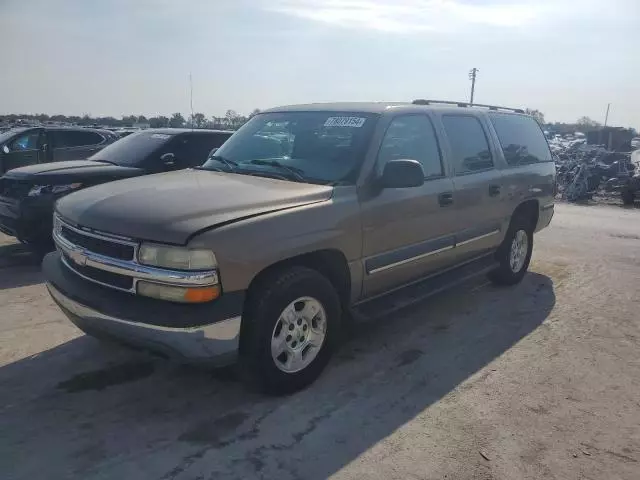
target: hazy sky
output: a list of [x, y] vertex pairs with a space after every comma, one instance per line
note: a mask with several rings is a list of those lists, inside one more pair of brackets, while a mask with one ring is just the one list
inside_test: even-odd
[[404, 101], [419, 98], [468, 100], [470, 84], [466, 74], [471, 67], [479, 68], [475, 102], [538, 108], [552, 121], [574, 121], [583, 114], [603, 122], [607, 103], [612, 102], [609, 124], [640, 127], [640, 0], [156, 0], [0, 0], [0, 113], [52, 113], [104, 115], [189, 113], [188, 75], [193, 73], [194, 109], [210, 116], [234, 109], [242, 113], [283, 104], [346, 100], [355, 101], [378, 100]]

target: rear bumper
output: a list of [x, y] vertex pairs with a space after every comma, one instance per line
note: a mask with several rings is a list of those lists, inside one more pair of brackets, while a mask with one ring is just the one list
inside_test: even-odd
[[549, 203], [541, 206], [539, 211], [538, 222], [535, 230], [536, 232], [545, 228], [549, 225], [553, 217], [554, 213], [554, 203]]
[[46, 256], [43, 262], [43, 272], [47, 282], [47, 287], [53, 299], [72, 322], [82, 330], [93, 336], [111, 339], [132, 347], [157, 352], [165, 356], [191, 363], [202, 363], [220, 367], [236, 361], [239, 345], [241, 320], [244, 294], [226, 294], [216, 301], [207, 304], [193, 305], [177, 304], [147, 298], [106, 288], [84, 280], [69, 270], [60, 260], [59, 253], [55, 252]]

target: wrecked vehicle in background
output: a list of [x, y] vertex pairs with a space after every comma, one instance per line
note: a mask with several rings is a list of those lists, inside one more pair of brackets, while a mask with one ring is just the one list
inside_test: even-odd
[[621, 196], [622, 200], [625, 205], [632, 205], [636, 199], [640, 198], [640, 150], [637, 150], [631, 153], [631, 160], [632, 166], [635, 166], [637, 174], [629, 178], [621, 190]]
[[587, 145], [585, 138], [571, 139], [554, 138], [548, 142], [555, 158], [558, 183], [558, 191], [564, 199], [573, 202], [588, 200], [601, 189], [607, 193], [619, 195], [624, 204], [632, 204], [640, 189], [640, 180], [637, 176], [637, 166], [631, 159], [631, 153], [608, 150], [603, 145]]

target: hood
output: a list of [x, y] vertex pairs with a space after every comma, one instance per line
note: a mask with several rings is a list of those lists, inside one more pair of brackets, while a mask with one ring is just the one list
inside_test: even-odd
[[102, 231], [138, 239], [175, 244], [186, 244], [190, 236], [200, 230], [251, 216], [327, 200], [331, 198], [333, 187], [307, 184], [254, 176], [199, 170], [187, 170], [135, 178], [105, 184], [79, 191], [58, 200], [57, 210], [65, 219], [75, 224]]
[[128, 167], [124, 167], [102, 162], [87, 160], [78, 160], [76, 161], [67, 161], [46, 163], [27, 166], [13, 169], [5, 174], [5, 178], [9, 178], [23, 180], [28, 180], [43, 184], [47, 183], [58, 184], [78, 181], [95, 177], [108, 177], [123, 178], [144, 173], [141, 169]]

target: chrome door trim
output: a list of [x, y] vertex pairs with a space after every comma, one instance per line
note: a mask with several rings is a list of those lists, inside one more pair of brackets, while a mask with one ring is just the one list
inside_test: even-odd
[[406, 259], [390, 264], [379, 267], [372, 270], [368, 271], [368, 274], [373, 274], [377, 273], [393, 268], [413, 262], [434, 255], [453, 249], [455, 247], [452, 245], [445, 247], [435, 250], [416, 256]]
[[500, 233], [500, 229], [497, 229], [490, 232], [459, 242], [456, 243], [456, 247], [464, 245], [483, 239]]

